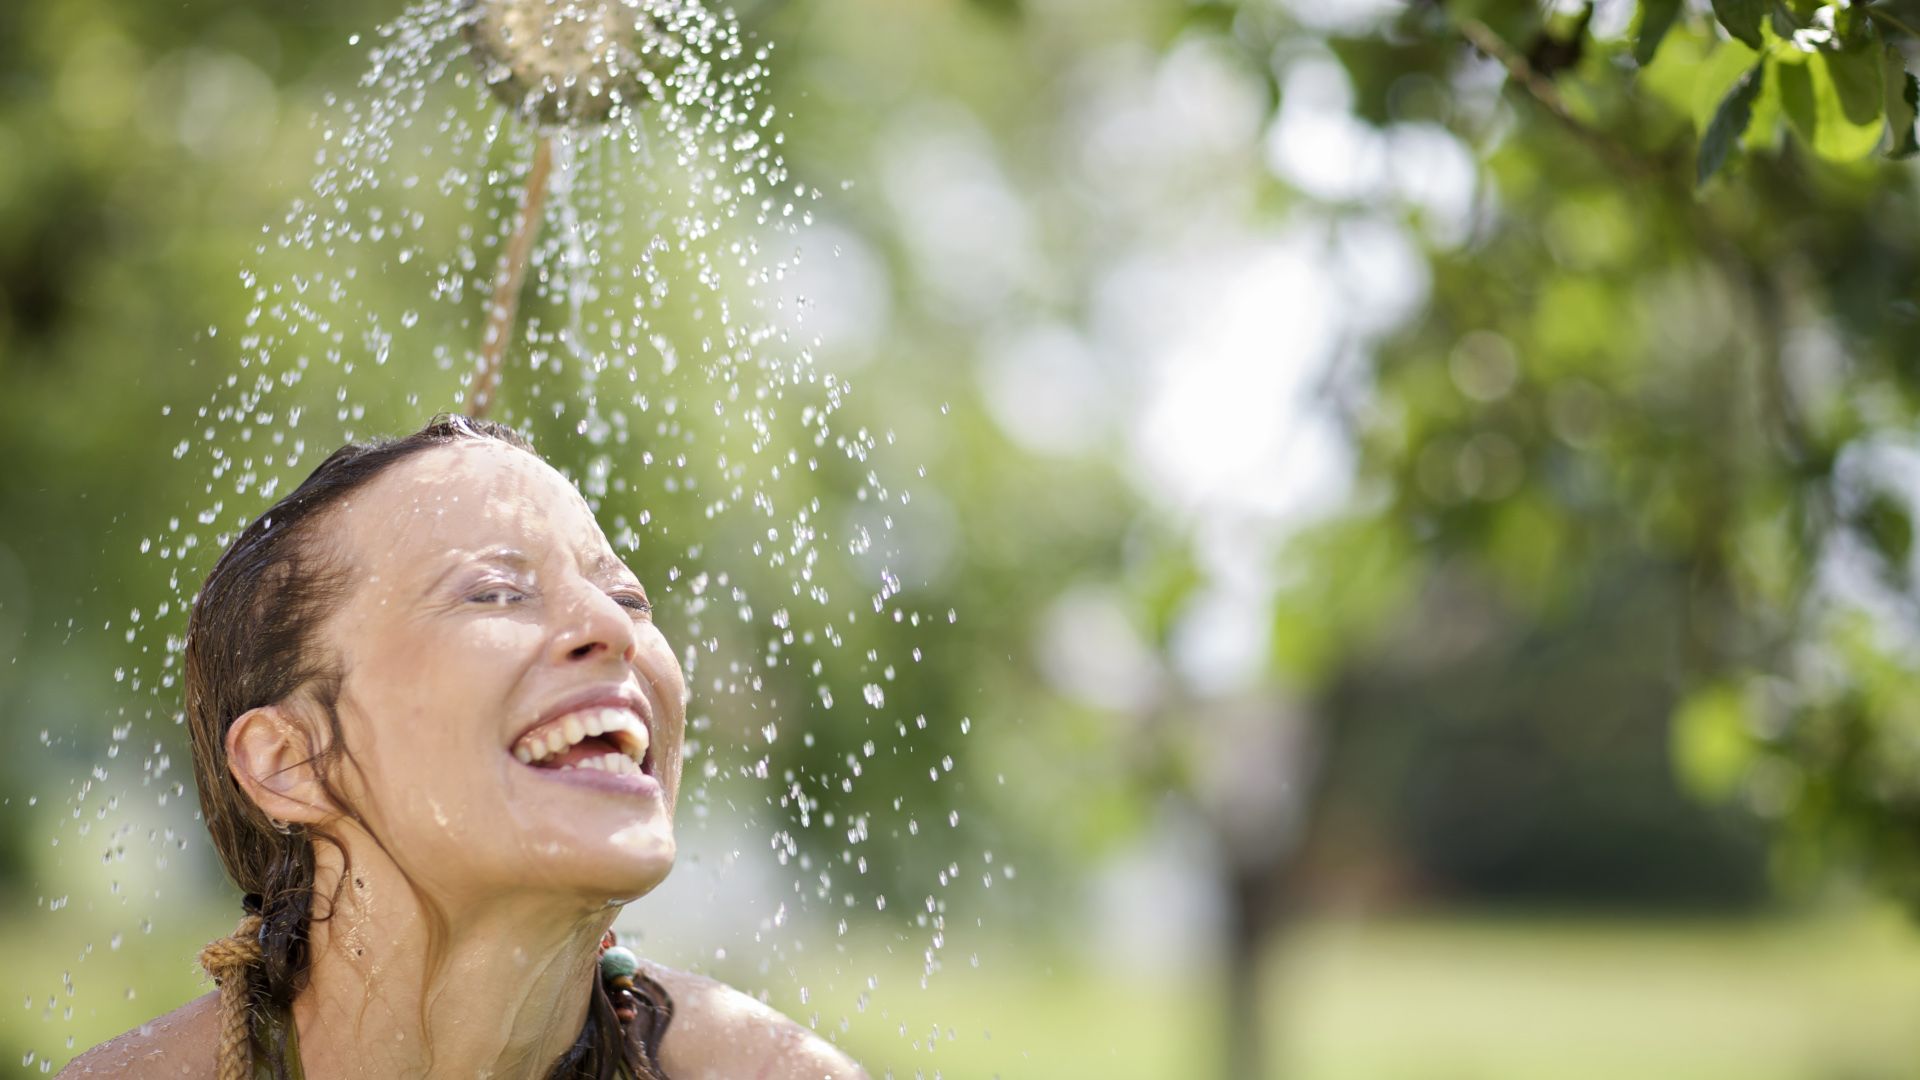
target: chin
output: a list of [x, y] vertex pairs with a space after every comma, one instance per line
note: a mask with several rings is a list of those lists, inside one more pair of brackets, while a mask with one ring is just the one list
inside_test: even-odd
[[671, 870], [677, 853], [672, 808], [678, 777], [677, 767], [655, 776], [653, 752], [648, 752], [639, 768], [628, 766], [613, 770], [521, 760], [505, 755], [505, 784], [498, 801], [509, 817], [502, 823], [525, 839], [512, 846], [525, 854], [514, 876], [524, 884], [550, 884], [565, 892], [600, 898], [636, 899], [659, 885]]
[[680, 844], [674, 840], [674, 826], [665, 820], [634, 823], [608, 838], [620, 852], [617, 880], [607, 892], [623, 899], [635, 899], [653, 892], [674, 868], [674, 857], [680, 850]]
[[671, 872], [678, 852], [670, 821], [649, 819], [628, 824], [597, 842], [584, 839], [577, 853], [578, 861], [570, 868], [592, 895], [626, 901], [639, 898], [657, 887]]

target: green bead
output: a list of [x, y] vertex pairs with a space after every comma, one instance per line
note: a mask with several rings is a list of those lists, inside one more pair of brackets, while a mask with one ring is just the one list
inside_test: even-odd
[[634, 953], [625, 947], [615, 945], [606, 949], [601, 954], [599, 962], [602, 979], [610, 979], [634, 976], [638, 970], [638, 960]]

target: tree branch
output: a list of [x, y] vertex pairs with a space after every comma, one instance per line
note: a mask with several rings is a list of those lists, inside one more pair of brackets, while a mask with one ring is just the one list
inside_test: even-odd
[[1664, 163], [1641, 154], [1575, 116], [1568, 108], [1555, 83], [1535, 69], [1525, 56], [1477, 18], [1457, 21], [1458, 32], [1474, 47], [1505, 67], [1513, 83], [1521, 87], [1570, 132], [1588, 145], [1620, 172], [1644, 179], [1662, 179], [1667, 172]]

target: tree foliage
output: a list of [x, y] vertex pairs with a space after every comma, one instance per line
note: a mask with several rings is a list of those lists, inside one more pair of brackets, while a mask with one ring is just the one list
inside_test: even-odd
[[[1482, 168], [1481, 208], [1465, 241], [1427, 233], [1432, 289], [1426, 308], [1376, 354], [1365, 392], [1347, 403], [1368, 477], [1385, 501], [1365, 522], [1400, 533], [1421, 568], [1414, 596], [1465, 579], [1510, 619], [1545, 628], [1585, 618], [1620, 588], [1619, 573], [1667, 585], [1646, 632], [1676, 631], [1664, 680], [1672, 691], [1671, 755], [1686, 784], [1703, 800], [1740, 805], [1779, 826], [1779, 866], [1798, 877], [1833, 868], [1869, 874], [1912, 903], [1920, 903], [1920, 774], [1912, 751], [1916, 681], [1913, 531], [1916, 309], [1920, 264], [1909, 239], [1920, 222], [1913, 172], [1915, 83], [1907, 68], [1917, 26], [1907, 5], [1716, 0], [1711, 7], [1645, 1], [1615, 37], [1596, 31], [1582, 13], [1544, 14], [1532, 4], [1425, 3], [1333, 44], [1356, 88], [1355, 112], [1382, 126], [1439, 120], [1474, 150]], [[1504, 70], [1497, 107], [1471, 106], [1489, 57]], [[1447, 97], [1409, 93], [1418, 78], [1444, 81]], [[1383, 648], [1362, 642], [1347, 664]]]

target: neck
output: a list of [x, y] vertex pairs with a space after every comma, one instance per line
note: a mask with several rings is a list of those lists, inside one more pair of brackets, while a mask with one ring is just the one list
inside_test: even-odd
[[[498, 897], [442, 910], [441, 926], [389, 862], [356, 858], [353, 879], [340, 889], [332, 917], [314, 920], [309, 932], [312, 969], [293, 1006], [305, 1075], [313, 1080], [361, 1077], [543, 1077], [574, 1042], [584, 1025], [597, 972], [598, 946], [617, 909], [548, 895]], [[317, 874], [318, 911], [323, 913], [338, 867]]]

